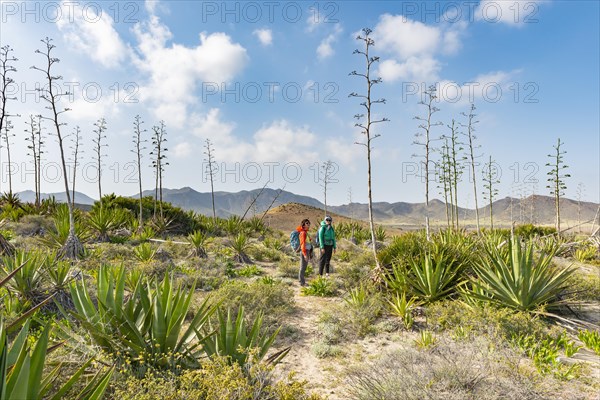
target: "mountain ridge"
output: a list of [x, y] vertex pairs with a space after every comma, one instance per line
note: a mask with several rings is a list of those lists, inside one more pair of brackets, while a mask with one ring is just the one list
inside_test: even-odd
[[[309, 196], [299, 195], [288, 191], [266, 188], [234, 192], [215, 191], [215, 208], [218, 216], [227, 217], [234, 215], [262, 215], [268, 208], [290, 203], [302, 204], [320, 209], [325, 209], [323, 202]], [[533, 195], [522, 199], [507, 197], [493, 201], [494, 222], [515, 221], [519, 223], [553, 224], [555, 215], [554, 208], [554, 198], [542, 195]], [[393, 202], [373, 202], [373, 218], [379, 223], [417, 225], [423, 224], [426, 212], [425, 203]], [[212, 215], [211, 192], [198, 192], [189, 186], [176, 189], [163, 189], [163, 200], [184, 209], [207, 215]], [[597, 218], [599, 204], [591, 202], [581, 202], [563, 197], [561, 201], [561, 219], [565, 221], [588, 221]], [[363, 203], [351, 203], [335, 206], [327, 206], [328, 211], [351, 218], [364, 220], [368, 219], [368, 205]], [[429, 213], [431, 220], [446, 223], [446, 204], [438, 199], [430, 200]], [[475, 224], [475, 210], [461, 207], [457, 207], [461, 222]], [[484, 227], [489, 223], [489, 203], [479, 208], [480, 220]], [[76, 192], [76, 203], [91, 205], [95, 200], [82, 193]], [[22, 201], [34, 201], [34, 191], [17, 192]], [[65, 201], [65, 194], [59, 193], [42, 193], [42, 199], [54, 195], [57, 201]], [[144, 190], [142, 196], [154, 196], [154, 190]]]

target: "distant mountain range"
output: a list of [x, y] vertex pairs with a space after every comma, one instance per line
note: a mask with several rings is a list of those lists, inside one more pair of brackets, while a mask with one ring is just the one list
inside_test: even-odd
[[[324, 210], [324, 204], [318, 200], [308, 196], [299, 195], [289, 192], [265, 188], [261, 194], [259, 189], [234, 193], [224, 192], [215, 192], [215, 208], [218, 216], [225, 217], [244, 214], [248, 209], [248, 215], [261, 214], [269, 208], [289, 203], [299, 203]], [[505, 197], [492, 203], [494, 217], [494, 221], [500, 224], [512, 221], [519, 223], [554, 224], [554, 198], [547, 196], [534, 195], [521, 199]], [[404, 225], [419, 225], [423, 223], [426, 208], [424, 203], [389, 202], [375, 202], [373, 206], [374, 220], [380, 223]], [[208, 215], [212, 214], [211, 194], [198, 192], [188, 186], [180, 189], [163, 189], [163, 200], [185, 209]], [[561, 219], [573, 223], [580, 221], [584, 222], [597, 218], [598, 203], [580, 202], [569, 199], [561, 199]], [[353, 218], [365, 220], [369, 217], [367, 204], [352, 203], [339, 206], [328, 206], [328, 210], [333, 213]], [[446, 206], [441, 200], [430, 200], [430, 219], [439, 223], [446, 221]], [[458, 207], [460, 220], [470, 224], [475, 224], [475, 210]], [[94, 200], [84, 194], [76, 192], [76, 203], [87, 205], [93, 204]], [[479, 208], [480, 219], [486, 226], [489, 219], [489, 204]], [[18, 194], [22, 201], [34, 202], [34, 191], [25, 191]], [[57, 201], [65, 201], [64, 193], [42, 194], [43, 199], [54, 195]], [[143, 191], [143, 196], [154, 196], [154, 190]], [[250, 206], [255, 198], [254, 204]]]
[[[97, 200], [95, 200], [84, 194], [76, 191], [75, 194], [75, 202], [78, 204], [87, 205], [91, 205]], [[30, 190], [19, 192], [17, 194], [21, 201], [31, 203], [35, 202], [35, 192]], [[51, 193], [41, 193], [41, 199], [47, 199], [53, 197], [55, 198], [57, 202], [66, 202], [66, 195], [64, 191], [63, 192]]]

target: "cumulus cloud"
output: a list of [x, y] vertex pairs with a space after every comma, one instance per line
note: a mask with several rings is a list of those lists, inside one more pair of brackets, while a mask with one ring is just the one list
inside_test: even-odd
[[411, 57], [404, 62], [399, 62], [394, 59], [388, 59], [381, 62], [379, 68], [379, 76], [385, 81], [395, 81], [401, 79], [408, 79], [412, 77], [416, 78], [417, 77], [421, 80], [427, 82], [432, 82], [438, 79], [439, 75], [438, 74], [441, 68], [439, 61], [431, 57], [427, 56], [425, 57]]
[[334, 54], [334, 50], [332, 46], [337, 40], [342, 31], [340, 24], [335, 24], [334, 28], [332, 33], [328, 35], [325, 39], [322, 40], [317, 48], [316, 52], [319, 59], [324, 59], [329, 57]]
[[377, 46], [384, 53], [378, 72], [384, 81], [410, 80], [423, 81], [434, 81], [439, 79], [439, 73], [441, 69], [441, 64], [438, 60], [438, 56], [442, 54], [455, 54], [461, 47], [462, 39], [467, 27], [466, 22], [459, 22], [451, 24], [444, 24], [433, 26], [414, 20], [402, 15], [383, 14], [374, 28], [372, 36]]
[[140, 87], [140, 97], [154, 105], [154, 111], [157, 117], [178, 128], [182, 128], [188, 115], [188, 108], [197, 101], [194, 93], [200, 82], [214, 82], [220, 87], [222, 83], [229, 82], [244, 68], [248, 60], [246, 49], [236, 43], [225, 33], [199, 34], [200, 43], [196, 46], [189, 47], [175, 43], [169, 44], [172, 34], [166, 25], [162, 24], [157, 16], [151, 16], [148, 22], [134, 26], [134, 33], [138, 41], [138, 54], [134, 58], [134, 65], [148, 77], [148, 81]]
[[87, 54], [95, 61], [106, 67], [116, 67], [128, 57], [129, 49], [121, 39], [114, 27], [114, 22], [109, 13], [105, 12], [96, 13], [95, 7], [87, 7], [84, 11], [78, 2], [62, 1], [61, 6], [62, 12], [57, 20], [56, 25], [63, 35], [66, 43], [70, 44], [77, 51]]
[[253, 31], [253, 35], [257, 36], [260, 42], [263, 46], [268, 46], [272, 44], [273, 37], [272, 36], [272, 31], [269, 29], [257, 29]]
[[277, 120], [263, 126], [255, 132], [249, 140], [245, 140], [235, 135], [236, 124], [222, 120], [220, 109], [213, 108], [205, 115], [195, 114], [192, 119], [193, 128], [192, 133], [203, 140], [209, 138], [218, 150], [218, 158], [225, 160], [235, 160], [241, 162], [296, 162], [302, 165], [309, 164], [318, 160], [318, 152], [314, 150], [318, 137], [306, 126], [295, 126], [286, 120]]
[[495, 103], [500, 101], [508, 96], [512, 98], [512, 93], [510, 87], [514, 78], [520, 71], [515, 69], [514, 71], [496, 71], [479, 75], [468, 81], [461, 84], [454, 81], [445, 80], [438, 82], [438, 96], [441, 101], [463, 107], [475, 102], [482, 102]]

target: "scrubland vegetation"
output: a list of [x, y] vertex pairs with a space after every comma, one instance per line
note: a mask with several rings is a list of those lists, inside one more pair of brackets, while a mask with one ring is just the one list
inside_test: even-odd
[[[108, 195], [87, 211], [75, 210], [76, 233], [85, 246], [81, 260], [62, 259], [57, 251], [69, 238], [67, 206], [44, 200], [39, 207], [2, 200], [3, 235], [7, 240], [0, 262], [0, 381], [3, 398], [8, 398], [249, 399], [415, 399], [430, 398], [483, 399], [592, 398], [598, 392], [599, 354], [598, 316], [600, 293], [598, 242], [590, 238], [557, 236], [551, 227], [518, 226], [512, 239], [509, 230], [484, 231], [482, 235], [463, 231], [445, 230], [432, 234], [429, 242], [424, 231], [414, 231], [391, 237], [382, 226], [377, 229], [378, 260], [384, 272], [383, 280], [374, 279], [370, 235], [358, 224], [338, 223], [339, 246], [330, 277], [315, 277], [314, 268], [309, 268], [308, 287], [300, 288], [296, 281], [298, 258], [289, 248], [287, 232], [273, 231], [256, 218], [209, 218], [162, 203], [163, 217], [153, 217], [153, 199], [144, 199], [142, 225], [137, 214], [137, 200]], [[312, 363], [318, 373], [304, 369], [302, 363]]]

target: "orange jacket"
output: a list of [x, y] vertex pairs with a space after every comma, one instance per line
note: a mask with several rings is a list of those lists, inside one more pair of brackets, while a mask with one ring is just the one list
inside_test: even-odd
[[307, 252], [306, 245], [308, 242], [310, 245], [311, 241], [309, 234], [308, 236], [308, 231], [304, 229], [303, 228], [302, 226], [298, 226], [296, 229], [299, 233], [300, 246], [302, 253], [305, 257], [307, 256]]

